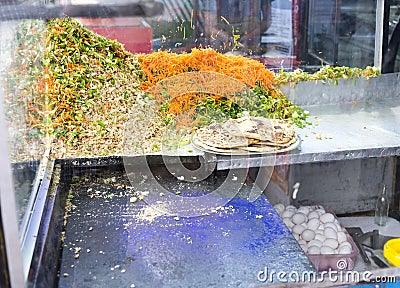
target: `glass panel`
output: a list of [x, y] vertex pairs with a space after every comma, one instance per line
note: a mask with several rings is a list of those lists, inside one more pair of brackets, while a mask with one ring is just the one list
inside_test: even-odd
[[6, 113], [6, 119], [9, 136], [10, 157], [12, 162], [19, 225], [21, 226], [27, 209], [37, 169], [44, 152], [44, 136], [41, 130], [44, 115], [42, 113], [44, 107], [39, 106], [38, 98], [43, 97], [45, 88], [39, 80], [43, 73], [42, 61], [44, 50], [43, 42], [44, 32], [44, 21], [32, 20], [0, 22], [1, 36], [1, 78], [4, 95], [3, 101]]
[[310, 50], [310, 54], [316, 59], [331, 65], [347, 66], [352, 67], [361, 67], [372, 66], [374, 62], [375, 29], [376, 21], [376, 0], [360, 1], [339, 1], [335, 0], [327, 1], [320, 1], [316, 0], [311, 2], [309, 13], [310, 13], [309, 32], [308, 38]]
[[[400, 39], [399, 41], [400, 29], [400, 23], [399, 25], [400, 19], [400, 1], [396, 0], [392, 0], [391, 2], [390, 0], [389, 11], [388, 27], [389, 29], [389, 38], [388, 40], [392, 42], [391, 47], [393, 47], [392, 49], [398, 50], [396, 51], [396, 55], [395, 55], [392, 60], [394, 64], [390, 63], [393, 67], [393, 71], [391, 72], [396, 72], [400, 71], [400, 51], [399, 47]], [[394, 33], [396, 29], [396, 33], [394, 35]]]
[[[4, 96], [2, 100], [5, 110], [20, 235], [25, 240], [25, 231], [35, 231], [29, 226], [33, 210], [43, 208], [47, 189], [42, 189], [43, 197], [36, 193], [44, 174], [45, 158], [80, 158], [74, 163], [84, 163], [83, 158], [123, 154], [125, 136], [138, 136], [155, 141], [133, 142], [133, 154], [160, 152], [162, 137], [176, 131], [168, 131], [168, 119], [163, 113], [169, 103], [156, 103], [152, 97], [144, 97], [145, 84], [140, 57], [158, 51], [189, 53], [195, 48], [211, 48], [222, 54], [245, 56], [242, 66], [261, 70], [262, 77], [271, 79], [277, 75], [265, 70], [264, 66], [274, 71], [302, 69], [316, 70], [327, 64], [344, 66], [365, 67], [374, 63], [376, 12], [376, 1], [324, 0], [159, 0], [165, 7], [162, 15], [144, 17], [116, 14], [110, 17], [105, 6], [100, 7], [93, 15], [76, 15], [71, 19], [26, 19], [0, 22], [0, 85]], [[279, 99], [272, 105], [287, 105], [291, 118], [306, 116], [303, 108], [293, 105], [283, 93], [253, 86], [261, 98], [258, 102], [249, 101], [253, 94], [241, 93], [242, 99], [258, 113], [258, 106], [268, 107], [267, 99]], [[73, 0], [47, 1], [34, 2], [70, 5], [119, 5], [120, 1]], [[92, 187], [92, 180], [87, 180], [88, 187], [80, 185], [86, 178], [79, 178], [73, 187], [83, 188], [88, 194], [88, 204], [94, 204], [99, 190]], [[30, 257], [34, 247], [36, 234], [32, 233], [28, 239], [29, 249], [22, 251], [26, 261], [25, 271], [29, 271]], [[221, 102], [220, 106], [227, 104], [236, 117], [247, 110], [239, 110], [239, 102]], [[118, 190], [115, 177], [108, 177], [99, 182]], [[153, 72], [157, 76], [166, 60], [152, 59], [157, 63]], [[116, 191], [105, 196], [119, 200], [126, 196]], [[189, 85], [190, 80], [180, 78], [175, 87]], [[394, 24], [398, 9], [391, 7], [390, 19]], [[146, 131], [142, 125], [154, 120], [159, 121]], [[322, 116], [334, 111], [325, 105], [321, 109]], [[70, 272], [65, 272], [63, 280], [71, 282]], [[199, 59], [200, 64], [209, 60], [213, 64], [214, 57]], [[124, 203], [128, 206], [137, 201], [136, 196]], [[134, 132], [125, 129], [125, 124], [132, 123]], [[38, 214], [35, 225], [39, 226], [42, 214]], [[65, 253], [79, 254], [73, 247]], [[327, 86], [316, 86], [319, 94]], [[223, 67], [233, 73], [240, 69]], [[188, 71], [199, 69], [189, 66]], [[95, 173], [96, 167], [87, 173]], [[123, 3], [140, 2], [127, 0]], [[64, 201], [58, 208], [63, 210]], [[29, 8], [23, 11], [29, 15]], [[92, 207], [96, 212], [99, 206]]]

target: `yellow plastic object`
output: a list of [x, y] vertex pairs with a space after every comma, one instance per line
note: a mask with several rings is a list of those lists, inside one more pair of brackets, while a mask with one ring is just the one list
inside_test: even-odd
[[397, 267], [400, 267], [400, 238], [395, 238], [397, 239], [392, 239], [386, 242], [384, 246], [384, 257], [393, 265]]

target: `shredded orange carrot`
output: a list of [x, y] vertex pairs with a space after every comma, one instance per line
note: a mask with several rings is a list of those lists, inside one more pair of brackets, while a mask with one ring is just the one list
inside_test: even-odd
[[[252, 87], [256, 86], [259, 81], [265, 88], [272, 89], [275, 82], [273, 72], [268, 69], [260, 62], [243, 56], [235, 56], [222, 54], [210, 48], [206, 49], [199, 49], [195, 48], [189, 53], [185, 53], [179, 54], [163, 51], [154, 52], [149, 54], [137, 54], [142, 69], [146, 76], [146, 80], [141, 83], [141, 89], [148, 91], [162, 80], [187, 72], [199, 71], [206, 72], [216, 72], [228, 76], [237, 80], [242, 84]], [[195, 96], [199, 93], [208, 91], [196, 91], [195, 87], [196, 83], [191, 84], [183, 77], [174, 83], [170, 81], [168, 83], [169, 89], [167, 92], [169, 99], [162, 99], [155, 95], [157, 100], [164, 101], [175, 99], [169, 103], [169, 113], [173, 114], [177, 114], [195, 106], [205, 96]], [[209, 79], [204, 79], [203, 83], [210, 83], [205, 85], [209, 90], [213, 84], [211, 94], [222, 96], [225, 94], [230, 94], [238, 87], [231, 87], [231, 83], [226, 83], [226, 81], [218, 81], [210, 82]], [[154, 94], [160, 94], [159, 92]]]

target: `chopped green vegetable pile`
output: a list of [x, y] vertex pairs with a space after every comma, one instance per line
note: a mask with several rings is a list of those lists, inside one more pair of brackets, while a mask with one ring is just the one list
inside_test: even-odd
[[[16, 30], [15, 50], [6, 80], [6, 106], [10, 131], [12, 131], [14, 160], [40, 159], [44, 149], [51, 147], [54, 157], [96, 156], [123, 153], [123, 140], [127, 130], [132, 141], [139, 150], [132, 149], [132, 153], [160, 151], [162, 136], [168, 123], [162, 116], [162, 111], [169, 103], [159, 104], [144, 96], [144, 91], [140, 91], [140, 84], [145, 78], [137, 57], [125, 50], [122, 44], [99, 35], [88, 29], [73, 19], [57, 19], [46, 22], [35, 20], [24, 21]], [[261, 85], [251, 89], [251, 92], [229, 100], [225, 98], [217, 100], [209, 96], [196, 106], [197, 118], [205, 122], [211, 119], [236, 118], [245, 115], [261, 116], [284, 119], [301, 128], [308, 124], [308, 112], [291, 102], [280, 92], [279, 85], [294, 83], [301, 81], [319, 81], [335, 83], [340, 79], [356, 79], [360, 77], [368, 78], [380, 75], [380, 70], [370, 66], [365, 69], [356, 68], [324, 66], [320, 71], [310, 74], [298, 69], [292, 72], [281, 71], [275, 74], [276, 89], [272, 92]], [[139, 123], [150, 116], [153, 125], [138, 138], [138, 129], [130, 130], [124, 126], [130, 120]]]

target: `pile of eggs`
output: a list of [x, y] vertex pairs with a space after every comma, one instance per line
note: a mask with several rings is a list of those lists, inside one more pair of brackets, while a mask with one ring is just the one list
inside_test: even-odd
[[322, 207], [304, 206], [297, 208], [294, 206], [290, 205], [286, 207], [282, 204], [277, 204], [273, 206], [280, 216], [282, 220], [289, 229], [303, 250], [308, 254], [350, 254], [352, 251], [352, 247], [343, 228], [335, 216], [331, 213], [327, 212]]

